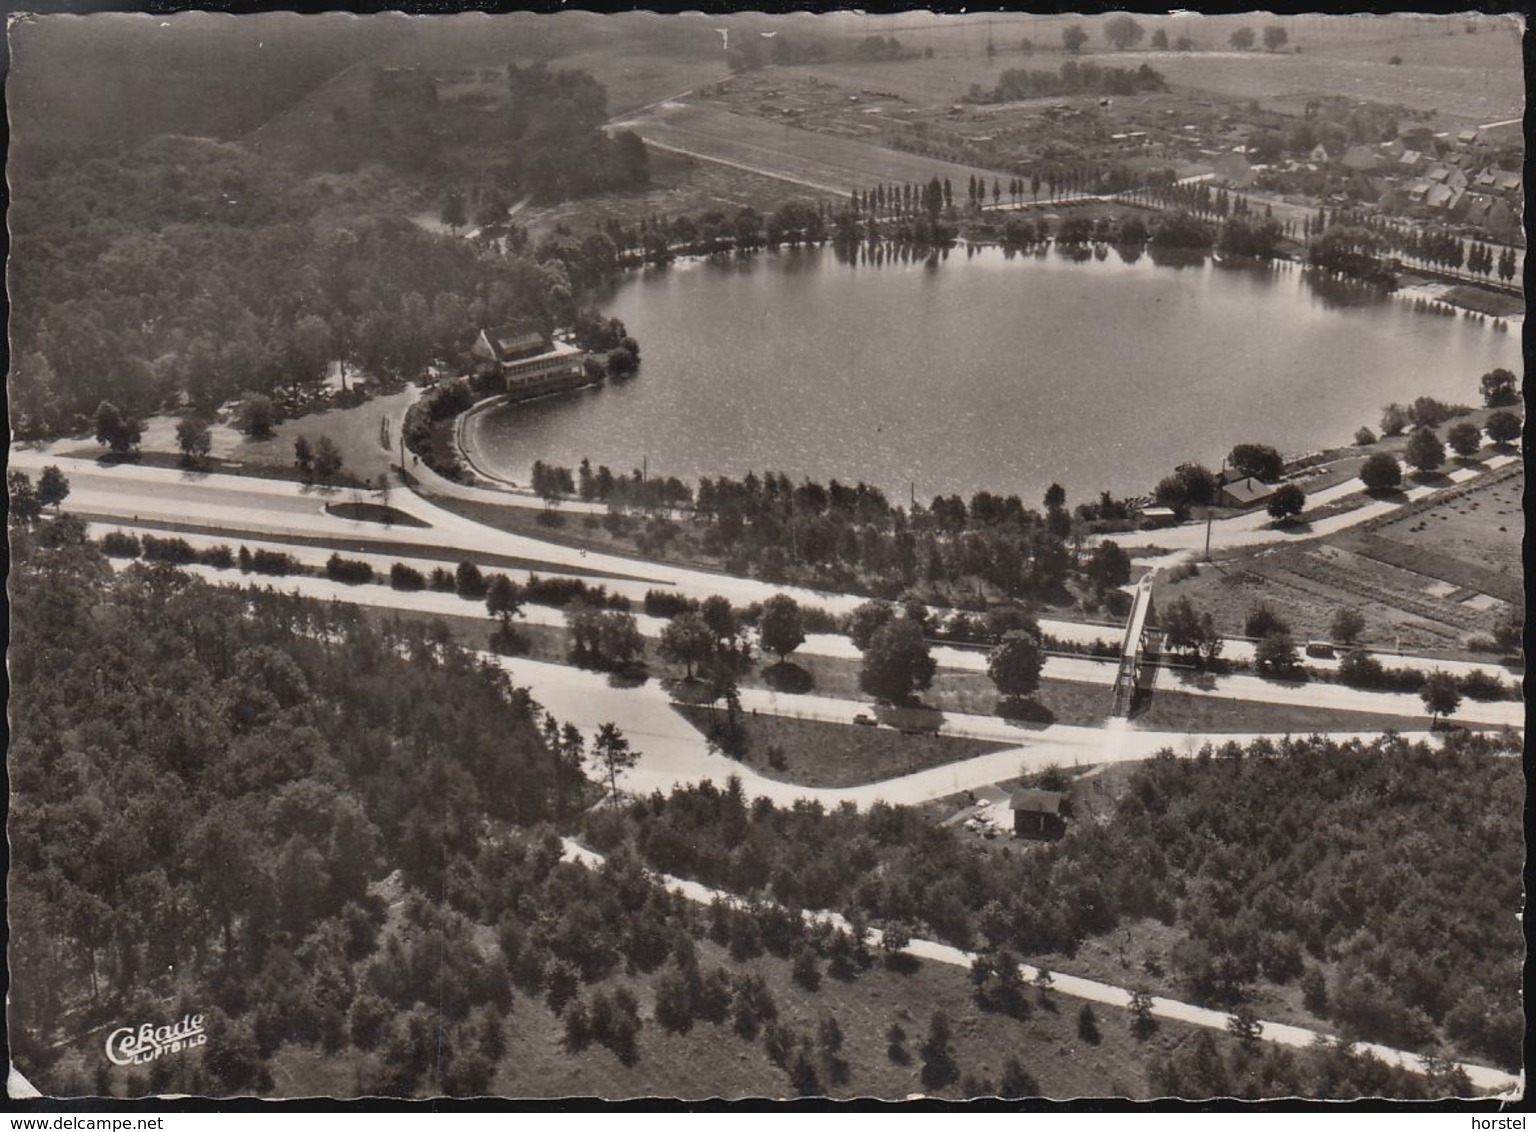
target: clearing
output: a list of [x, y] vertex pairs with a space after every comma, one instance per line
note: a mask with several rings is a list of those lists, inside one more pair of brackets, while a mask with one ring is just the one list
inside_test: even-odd
[[[1007, 749], [1006, 744], [931, 734], [905, 734], [888, 727], [846, 725], [780, 716], [763, 716], [748, 712], [738, 718], [739, 754], [729, 756], [769, 778], [816, 787], [847, 787], [863, 785]], [[674, 709], [705, 735], [725, 726], [724, 712], [707, 706], [674, 704]]]

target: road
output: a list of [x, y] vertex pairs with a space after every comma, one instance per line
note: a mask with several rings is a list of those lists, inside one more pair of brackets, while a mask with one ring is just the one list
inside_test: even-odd
[[[1051, 991], [1073, 998], [1124, 1009], [1130, 1007], [1132, 992], [1126, 988], [1052, 970]], [[1226, 1033], [1230, 1014], [1161, 996], [1151, 996], [1151, 1015]], [[1523, 1095], [1523, 1076], [1472, 1063], [1457, 1063], [1478, 1092], [1498, 1093], [1514, 1100]], [[923, 960], [969, 970], [977, 954], [952, 946], [927, 940], [912, 940], [902, 952]], [[708, 905], [718, 900], [741, 907], [746, 904], [738, 895], [687, 880], [662, 874], [656, 879], [670, 891], [696, 903]], [[1303, 1050], [1329, 1035], [1285, 1023], [1261, 1022], [1260, 1040]], [[1421, 1054], [1373, 1043], [1355, 1043], [1355, 1048], [1372, 1054], [1384, 1062], [1418, 1074], [1427, 1072]], [[563, 839], [563, 856], [595, 870], [603, 865], [605, 858], [570, 839]], [[806, 911], [801, 914], [809, 921], [824, 921], [848, 932], [850, 926], [844, 917], [827, 911]], [[1043, 972], [1030, 964], [1019, 964], [1019, 971], [1027, 983], [1033, 983]], [[880, 951], [882, 932], [870, 928], [869, 943], [874, 950]]]
[[106, 467], [95, 461], [49, 455], [26, 449], [12, 449], [10, 466], [37, 474], [45, 465], [58, 465], [71, 482], [68, 510], [119, 521], [146, 520], [204, 528], [230, 542], [231, 530], [254, 537], [322, 536], [349, 547], [363, 547], [370, 543], [413, 545], [432, 550], [494, 554], [523, 559], [555, 573], [565, 570], [642, 582], [648, 588], [671, 588], [699, 598], [718, 593], [740, 606], [763, 601], [777, 592], [789, 593], [799, 602], [844, 614], [864, 600], [856, 595], [826, 593], [577, 548], [496, 530], [449, 512], [406, 490], [393, 491], [389, 504], [425, 525], [418, 527], [397, 524], [391, 527], [340, 518], [325, 511], [326, 503], [344, 503], [356, 498], [379, 502], [378, 493], [316, 488], [292, 482], [123, 464]]

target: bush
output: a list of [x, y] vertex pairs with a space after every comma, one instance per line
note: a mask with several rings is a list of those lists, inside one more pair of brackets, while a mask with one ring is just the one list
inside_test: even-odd
[[218, 569], [228, 569], [233, 567], [235, 563], [235, 557], [229, 546], [220, 544], [201, 551], [198, 556], [198, 562], [203, 565]]
[[101, 545], [103, 553], [110, 557], [129, 558], [139, 558], [141, 551], [139, 540], [132, 534], [119, 531], [110, 531], [101, 538]]
[[488, 589], [488, 584], [484, 576], [476, 564], [468, 561], [461, 561], [456, 568], [454, 591], [461, 599], [478, 601], [484, 598]]
[[264, 549], [258, 549], [250, 553], [250, 570], [261, 575], [285, 576], [301, 571], [298, 563], [290, 554]]
[[390, 571], [390, 584], [395, 589], [403, 591], [420, 591], [426, 587], [426, 579], [422, 572], [403, 563], [396, 562], [392, 564]]
[[1485, 702], [1505, 699], [1508, 694], [1508, 688], [1499, 678], [1489, 673], [1479, 670], [1464, 675], [1458, 682], [1460, 690], [1471, 699]]
[[1361, 447], [1373, 445], [1376, 442], [1377, 438], [1374, 432], [1368, 427], [1363, 426], [1358, 429], [1354, 435], [1354, 444]]
[[145, 534], [142, 539], [142, 553], [145, 560], [171, 563], [175, 565], [187, 565], [196, 561], [197, 556], [195, 550], [182, 538], [162, 538]]
[[345, 559], [333, 552], [326, 564], [326, 577], [331, 580], [348, 584], [362, 584], [371, 582], [374, 577], [374, 570], [369, 563], [359, 560]]
[[455, 586], [454, 574], [442, 567], [435, 567], [430, 575], [429, 588], [435, 592], [454, 592]]
[[699, 612], [699, 602], [676, 592], [651, 589], [646, 593], [643, 606], [645, 614], [656, 617], [673, 618], [688, 612]]
[[1252, 638], [1262, 638], [1281, 633], [1290, 633], [1290, 625], [1266, 605], [1261, 603], [1251, 608], [1245, 620], [1245, 635]]

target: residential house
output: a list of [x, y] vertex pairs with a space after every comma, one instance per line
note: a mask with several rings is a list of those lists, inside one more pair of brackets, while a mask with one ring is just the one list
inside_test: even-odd
[[1222, 484], [1219, 499], [1222, 505], [1235, 508], [1249, 508], [1266, 502], [1277, 491], [1277, 485], [1270, 484], [1253, 477], [1246, 477]]
[[1013, 794], [1009, 804], [1014, 817], [1014, 837], [1036, 840], [1057, 840], [1066, 832], [1066, 819], [1070, 814], [1070, 801], [1068, 795], [1060, 792], [1034, 789], [1022, 789]]

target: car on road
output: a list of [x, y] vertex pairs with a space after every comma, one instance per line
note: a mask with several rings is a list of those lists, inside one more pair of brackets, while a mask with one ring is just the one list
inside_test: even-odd
[[853, 723], [862, 726], [878, 726], [877, 719], [866, 713], [858, 713], [853, 718]]

